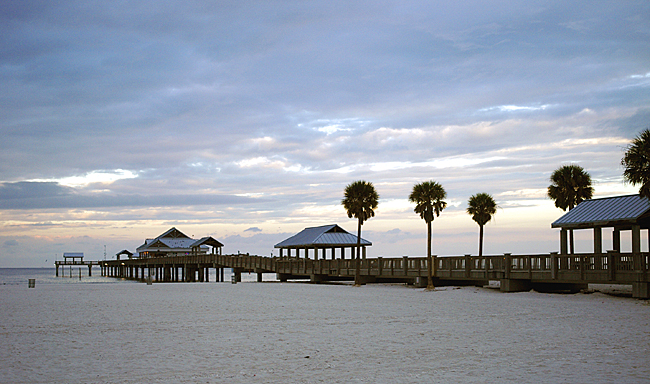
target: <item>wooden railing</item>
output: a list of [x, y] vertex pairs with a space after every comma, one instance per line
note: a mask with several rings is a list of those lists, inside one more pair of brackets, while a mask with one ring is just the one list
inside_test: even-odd
[[[649, 253], [630, 254], [609, 252], [605, 254], [588, 254], [560, 255], [555, 253], [534, 255], [469, 256], [435, 257], [435, 277], [441, 279], [464, 280], [523, 279], [535, 281], [548, 281], [629, 283], [648, 280], [648, 271], [650, 264]], [[233, 268], [243, 271], [256, 272], [269, 272], [307, 278], [311, 275], [320, 275], [346, 277], [355, 276], [356, 260], [347, 259], [319, 260], [301, 258], [275, 257], [265, 257], [250, 255], [220, 255], [204, 254], [142, 259], [99, 261], [101, 265], [108, 267], [126, 266], [144, 268], [162, 266], [179, 266], [190, 265], [206, 267]], [[427, 276], [427, 268], [428, 262], [426, 257], [413, 257], [360, 259], [360, 275], [382, 278], [401, 278], [406, 279]]]

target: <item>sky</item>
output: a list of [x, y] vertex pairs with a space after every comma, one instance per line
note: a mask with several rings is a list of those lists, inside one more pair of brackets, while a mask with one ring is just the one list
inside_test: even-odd
[[[538, 254], [559, 250], [559, 233], [549, 225], [563, 214], [546, 195], [550, 174], [561, 165], [578, 164], [591, 174], [596, 198], [637, 193], [639, 188], [623, 183], [621, 160], [627, 145], [641, 130], [650, 127], [650, 3], [646, 1], [313, 1], [2, 1], [0, 22], [0, 267], [48, 267], [65, 252], [84, 252], [87, 259], [109, 259], [123, 249], [132, 250], [174, 226], [191, 237], [213, 236], [224, 244], [224, 253], [279, 254], [272, 246], [305, 228], [336, 223], [354, 234], [357, 226], [340, 204], [345, 186], [358, 179], [372, 182], [381, 197], [375, 217], [364, 223], [362, 237], [372, 242], [367, 257], [420, 256], [426, 255], [426, 225], [407, 200], [414, 184], [432, 179], [446, 188], [448, 207], [433, 221], [433, 253], [440, 255], [478, 254], [478, 226], [466, 212], [468, 197], [483, 191], [492, 195], [500, 208], [485, 229], [484, 254]], [[592, 240], [588, 230], [576, 232], [576, 251], [591, 252]], [[610, 232], [603, 233], [606, 250]]]

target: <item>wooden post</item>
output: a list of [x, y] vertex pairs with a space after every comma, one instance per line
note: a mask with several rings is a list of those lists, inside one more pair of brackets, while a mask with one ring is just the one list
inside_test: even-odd
[[505, 277], [506, 279], [510, 279], [512, 264], [511, 253], [504, 253], [505, 271]]
[[611, 250], [613, 251], [608, 251], [607, 255], [607, 259], [608, 277], [611, 282], [615, 279], [615, 260], [618, 256], [618, 252], [615, 250]]
[[632, 228], [632, 254], [636, 254], [640, 253], [640, 226], [638, 225], [633, 225]]
[[561, 229], [560, 238], [560, 255], [564, 255], [568, 254], [567, 245], [567, 229], [563, 228]]
[[613, 238], [612, 236], [613, 244], [613, 250], [617, 252], [620, 252], [620, 229], [619, 229], [615, 227], [613, 233]]
[[602, 227], [596, 227], [592, 230], [594, 230], [594, 253], [597, 254], [601, 254], [602, 252]]
[[471, 262], [471, 254], [466, 254], [464, 255], [465, 271], [465, 277], [468, 278], [470, 277], [471, 269], [470, 260]]
[[378, 263], [378, 276], [381, 276], [383, 273], [383, 259], [382, 257], [378, 257], [377, 259]]

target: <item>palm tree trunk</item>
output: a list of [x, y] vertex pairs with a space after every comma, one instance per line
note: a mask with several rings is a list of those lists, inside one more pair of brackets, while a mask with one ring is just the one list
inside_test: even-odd
[[480, 225], [479, 244], [479, 257], [482, 257], [483, 249], [483, 244], [484, 230], [483, 225]]
[[433, 277], [433, 262], [431, 253], [432, 233], [431, 227], [432, 229], [431, 220], [427, 224], [428, 229], [427, 252], [428, 277], [427, 284], [427, 290], [434, 290]]
[[361, 285], [360, 282], [360, 254], [361, 232], [362, 222], [360, 218], [358, 221], [358, 226], [357, 247], [356, 257], [355, 270], [355, 280], [354, 285]]

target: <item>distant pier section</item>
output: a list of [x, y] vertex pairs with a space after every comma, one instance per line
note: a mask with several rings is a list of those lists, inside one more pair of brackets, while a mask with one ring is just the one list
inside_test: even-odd
[[92, 276], [92, 265], [98, 266], [100, 265], [99, 261], [84, 261], [84, 254], [81, 252], [65, 252], [63, 255], [63, 261], [55, 261], [56, 272], [56, 276], [59, 277], [59, 267], [61, 267], [63, 275], [65, 272], [65, 267], [68, 266], [70, 267], [70, 275], [72, 275], [72, 268], [73, 266], [77, 267], [86, 266], [88, 267], [88, 276]]

